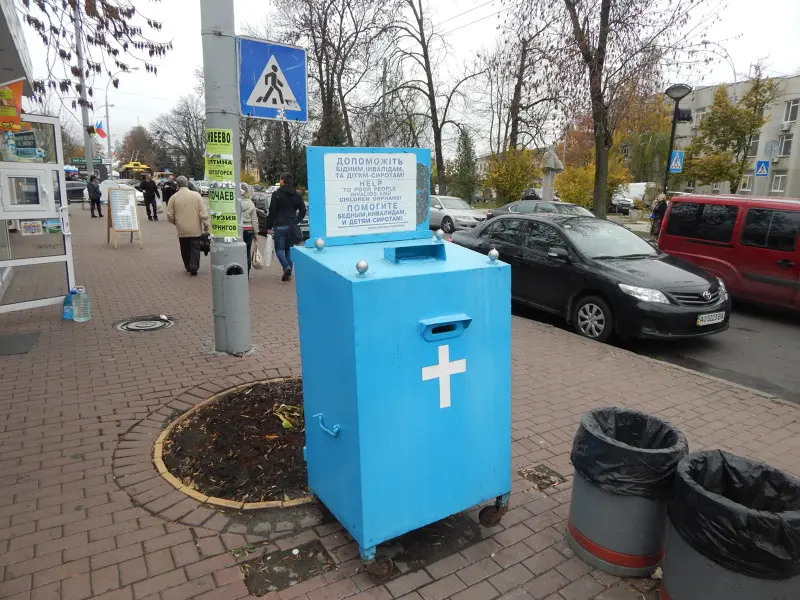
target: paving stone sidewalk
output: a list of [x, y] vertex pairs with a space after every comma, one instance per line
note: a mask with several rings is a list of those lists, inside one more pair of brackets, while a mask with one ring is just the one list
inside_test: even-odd
[[[668, 418], [685, 432], [693, 450], [717, 447], [748, 455], [800, 475], [800, 409], [774, 399], [606, 346], [588, 342], [561, 330], [516, 317], [513, 323], [513, 507], [500, 528], [482, 531], [484, 540], [421, 570], [407, 572], [380, 587], [358, 570], [357, 549], [335, 522], [320, 524], [313, 512], [294, 511], [283, 522], [210, 510], [164, 484], [149, 460], [151, 444], [170, 418], [222, 388], [272, 376], [300, 374], [293, 284], [281, 284], [278, 268], [255, 272], [250, 285], [254, 352], [245, 358], [213, 355], [209, 261], [204, 258], [199, 278], [185, 275], [171, 225], [143, 220], [145, 249], [122, 242], [118, 251], [107, 245], [103, 223], [76, 207], [72, 212], [76, 271], [92, 297], [93, 321], [84, 324], [62, 323], [57, 307], [0, 316], [1, 333], [42, 332], [35, 348], [26, 355], [0, 357], [0, 597], [15, 599], [179, 600], [188, 598], [234, 600], [248, 595], [233, 551], [254, 543], [271, 551], [319, 538], [336, 559], [338, 569], [268, 597], [272, 600], [393, 600], [489, 600], [496, 598], [567, 600], [656, 598], [654, 594], [593, 570], [571, 554], [564, 539], [570, 483], [539, 493], [516, 473], [522, 468], [540, 463], [568, 476], [571, 441], [580, 415], [590, 408], [612, 404], [633, 407]], [[113, 325], [126, 317], [163, 313], [178, 320], [173, 328], [151, 333], [122, 333]], [[42, 286], [47, 274], [14, 283], [16, 298]]]

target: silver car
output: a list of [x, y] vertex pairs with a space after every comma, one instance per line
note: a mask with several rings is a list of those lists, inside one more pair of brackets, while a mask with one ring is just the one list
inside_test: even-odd
[[487, 219], [485, 212], [473, 209], [469, 204], [460, 198], [448, 196], [432, 196], [430, 198], [430, 227], [436, 229], [440, 228], [446, 233], [451, 233], [457, 230], [470, 229]]

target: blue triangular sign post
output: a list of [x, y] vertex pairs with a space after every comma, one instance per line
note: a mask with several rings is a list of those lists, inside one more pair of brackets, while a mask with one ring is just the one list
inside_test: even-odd
[[682, 167], [684, 160], [684, 151], [673, 151], [671, 155], [670, 162], [670, 167], [669, 169], [670, 173], [678, 173], [682, 172]]
[[758, 161], [757, 164], [755, 173], [756, 177], [767, 177], [768, 175], [769, 165], [768, 161]]

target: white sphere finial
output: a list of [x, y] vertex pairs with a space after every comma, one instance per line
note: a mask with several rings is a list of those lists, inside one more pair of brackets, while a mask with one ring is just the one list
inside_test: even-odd
[[362, 259], [357, 262], [356, 267], [357, 272], [362, 275], [366, 273], [369, 267], [367, 261], [363, 259]]
[[440, 241], [442, 241], [444, 237], [445, 233], [442, 229], [438, 229], [435, 233], [436, 238]]
[[489, 251], [488, 256], [491, 262], [494, 262], [498, 260], [500, 255], [496, 248], [493, 248]]
[[325, 248], [325, 241], [321, 238], [317, 238], [314, 243], [315, 246], [317, 250], [321, 250]]

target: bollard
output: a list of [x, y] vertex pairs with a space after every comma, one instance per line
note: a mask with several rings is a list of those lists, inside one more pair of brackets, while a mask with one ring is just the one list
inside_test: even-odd
[[679, 461], [688, 451], [688, 444], [680, 431], [665, 422], [640, 412], [616, 408], [604, 408], [591, 411], [583, 416], [574, 440], [571, 458], [575, 469], [568, 527], [568, 542], [575, 553], [590, 565], [611, 574], [627, 577], [643, 577], [652, 574], [662, 557], [668, 500], [671, 494], [675, 469]]
[[213, 307], [215, 334], [215, 349], [220, 352], [225, 352], [236, 355], [242, 355], [250, 351], [250, 322], [248, 284], [246, 267], [239, 264], [239, 258], [246, 255], [245, 242], [235, 242], [227, 244], [212, 244], [211, 250]]
[[677, 469], [673, 501], [669, 508], [661, 592], [662, 600], [796, 600], [800, 595], [800, 480], [767, 465], [715, 450], [691, 454], [683, 459]]

